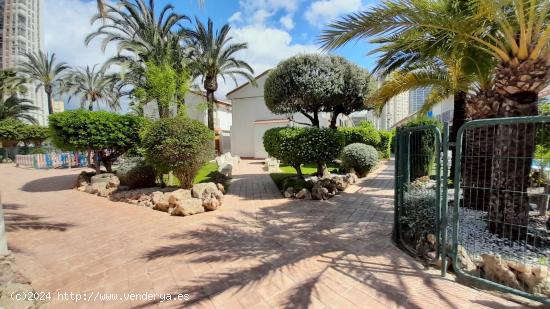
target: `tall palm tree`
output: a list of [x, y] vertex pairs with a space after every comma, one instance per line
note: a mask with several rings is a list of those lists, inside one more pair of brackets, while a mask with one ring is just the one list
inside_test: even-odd
[[83, 108], [87, 105], [88, 110], [92, 111], [95, 105], [99, 108], [100, 103], [105, 103], [110, 109], [115, 110], [120, 109], [120, 95], [117, 89], [117, 84], [118, 80], [115, 74], [107, 74], [102, 70], [97, 70], [97, 64], [92, 67], [88, 66], [84, 68], [77, 68], [68, 73], [66, 78], [61, 88], [61, 92], [70, 94], [69, 101], [73, 95], [81, 98], [81, 108]]
[[[106, 14], [106, 1], [104, 0], [96, 0], [99, 14], [101, 15], [99, 16], [105, 16]], [[205, 0], [199, 0], [197, 1], [199, 5], [200, 6], [202, 7], [204, 4]]]
[[[118, 55], [108, 60], [104, 66], [105, 69], [114, 63], [123, 67], [122, 82], [135, 88], [145, 86], [146, 80], [147, 63], [151, 63], [157, 66], [162, 66], [168, 63], [174, 68], [179, 75], [184, 75], [187, 69], [188, 52], [180, 43], [182, 38], [178, 30], [182, 29], [182, 22], [190, 19], [186, 16], [175, 13], [173, 5], [166, 5], [158, 13], [155, 7], [155, 1], [151, 0], [147, 3], [143, 0], [135, 0], [131, 1], [122, 1], [116, 7], [105, 3], [103, 15], [99, 14], [93, 18], [93, 22], [103, 22], [96, 32], [89, 34], [85, 40], [86, 44], [97, 38], [102, 38], [102, 47], [106, 48], [109, 44], [116, 44], [119, 51]], [[184, 100], [178, 97], [178, 103]]]
[[214, 29], [213, 21], [210, 18], [206, 27], [197, 17], [195, 29], [186, 29], [182, 31], [187, 40], [191, 50], [191, 61], [190, 65], [191, 71], [194, 77], [200, 77], [207, 95], [208, 111], [208, 127], [214, 131], [214, 121], [213, 108], [215, 99], [214, 94], [218, 87], [218, 77], [224, 80], [228, 77], [232, 79], [237, 85], [237, 77], [243, 77], [254, 84], [253, 70], [251, 66], [246, 62], [235, 57], [236, 53], [248, 48], [247, 43], [231, 43], [232, 37], [229, 36], [230, 27], [229, 24], [225, 24], [218, 30]]
[[0, 121], [8, 119], [13, 118], [21, 120], [25, 120], [33, 124], [38, 124], [38, 121], [29, 113], [31, 112], [39, 110], [39, 108], [32, 104], [30, 100], [19, 98], [13, 94], [6, 99], [0, 99]]
[[26, 76], [29, 80], [38, 82], [39, 86], [35, 89], [38, 91], [40, 87], [43, 87], [47, 95], [48, 103], [48, 110], [49, 114], [53, 114], [53, 95], [54, 87], [56, 87], [60, 81], [61, 73], [70, 67], [64, 62], [56, 62], [55, 52], [50, 55], [41, 51], [37, 53], [27, 53], [24, 55], [27, 60], [19, 65], [19, 71]]
[[[117, 5], [104, 4], [104, 15], [97, 14], [92, 20], [92, 23], [104, 21], [96, 31], [88, 35], [85, 40], [86, 45], [96, 38], [102, 38], [102, 48], [104, 49], [110, 44], [117, 44], [119, 54], [124, 51], [136, 55], [141, 62], [154, 61], [159, 64], [158, 60], [163, 58], [173, 45], [173, 37], [177, 30], [182, 29], [182, 21], [190, 21], [187, 16], [175, 13], [173, 5], [166, 5], [157, 13], [154, 0], [149, 0], [147, 5], [146, 0], [127, 0], [121, 2]], [[119, 60], [126, 59], [122, 56], [113, 58]]]
[[[323, 35], [327, 47], [336, 47], [354, 38], [368, 37], [374, 33], [392, 33], [406, 29], [416, 29], [420, 31], [436, 32], [441, 40], [461, 39], [469, 42], [498, 61], [491, 89], [481, 92], [469, 101], [466, 109], [472, 116], [487, 115], [494, 117], [507, 117], [537, 115], [537, 96], [550, 82], [550, 3], [545, 0], [519, 0], [497, 1], [474, 0], [469, 1], [473, 10], [458, 20], [453, 20], [444, 15], [434, 15], [428, 10], [418, 9], [418, 2], [428, 6], [430, 1], [414, 0], [387, 1], [371, 10], [378, 13], [376, 22], [369, 20], [369, 13], [360, 13], [348, 16]], [[529, 159], [517, 159], [515, 164], [505, 164], [508, 158], [530, 158], [534, 150], [534, 128], [525, 128], [521, 134], [517, 131], [519, 126], [499, 125], [495, 134], [494, 160], [491, 169], [491, 188], [498, 191], [514, 192], [511, 194], [493, 194], [490, 205], [490, 228], [493, 232], [516, 239], [525, 235], [528, 221], [528, 210], [526, 188], [531, 163]], [[365, 22], [372, 26], [367, 28]]]

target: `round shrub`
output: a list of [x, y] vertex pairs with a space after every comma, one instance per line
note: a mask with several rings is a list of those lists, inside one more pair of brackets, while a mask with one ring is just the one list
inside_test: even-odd
[[299, 128], [275, 128], [267, 130], [264, 136], [264, 147], [269, 155], [280, 160], [296, 169], [299, 176], [302, 176], [301, 172], [300, 165], [313, 162], [317, 163], [322, 166], [338, 157], [343, 145], [342, 135], [334, 130], [328, 128], [303, 127]]
[[142, 145], [144, 149], [146, 159], [160, 175], [173, 171], [174, 175], [179, 179], [183, 188], [191, 188], [195, 177], [202, 165], [210, 160], [214, 157], [214, 134], [205, 125], [198, 121], [187, 118], [164, 118], [157, 121], [146, 128], [142, 134]]
[[343, 166], [348, 169], [353, 169], [359, 177], [364, 177], [378, 162], [378, 151], [374, 147], [360, 143], [355, 143], [347, 146], [343, 149], [341, 157]]
[[120, 181], [121, 185], [127, 186], [132, 189], [135, 188], [140, 188], [151, 187], [155, 186], [156, 175], [155, 171], [151, 165], [142, 157], [128, 157], [116, 168], [116, 174]]

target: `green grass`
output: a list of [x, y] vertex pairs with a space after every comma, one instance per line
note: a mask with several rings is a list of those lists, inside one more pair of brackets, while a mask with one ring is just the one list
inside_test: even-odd
[[[272, 179], [279, 189], [282, 190], [282, 187], [284, 180], [290, 177], [294, 177], [297, 175], [296, 170], [292, 167], [288, 165], [280, 164], [280, 172], [275, 173], [271, 173], [270, 175]], [[317, 163], [309, 163], [307, 164], [303, 164], [301, 167], [302, 174], [305, 176], [315, 174], [317, 171]], [[327, 166], [330, 172], [335, 172], [340, 166], [336, 164], [328, 164]]]
[[[193, 182], [194, 184], [201, 183], [213, 182], [212, 179], [217, 173], [218, 168], [217, 163], [213, 162], [208, 162], [199, 170]], [[167, 186], [175, 186], [180, 187], [180, 182], [178, 178], [174, 176], [172, 177], [172, 181], [170, 184], [168, 175], [164, 175], [163, 178]], [[224, 184], [225, 186], [228, 184]]]
[[216, 173], [217, 173], [218, 168], [217, 163], [213, 162], [208, 162], [210, 163], [205, 164], [198, 172], [194, 180], [194, 184], [201, 183], [205, 183], [210, 182], [211, 177]]

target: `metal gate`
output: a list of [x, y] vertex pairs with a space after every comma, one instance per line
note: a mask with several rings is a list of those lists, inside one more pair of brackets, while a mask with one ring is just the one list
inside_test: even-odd
[[512, 293], [548, 304], [550, 304], [550, 278], [549, 274], [550, 242], [550, 222], [547, 215], [550, 180], [550, 116], [536, 116], [478, 120], [469, 122], [459, 129], [457, 137], [455, 162], [454, 197], [448, 202], [452, 209], [452, 256], [454, 272], [459, 276], [507, 293]]
[[395, 200], [395, 221], [393, 235], [395, 243], [414, 256], [441, 259], [442, 275], [446, 275], [448, 256], [452, 261], [454, 273], [468, 281], [545, 303], [550, 305], [550, 220], [547, 212], [550, 200], [550, 116], [537, 116], [479, 120], [468, 122], [459, 129], [456, 140], [454, 180], [449, 180], [449, 126], [445, 124], [442, 131], [433, 125], [398, 129], [396, 137]]
[[434, 125], [405, 128], [398, 128], [396, 138], [395, 213], [395, 221], [393, 235], [396, 243], [413, 255], [421, 257], [426, 256], [433, 252], [438, 256], [441, 252], [442, 237], [440, 232], [441, 224], [442, 170], [444, 161], [442, 153], [442, 137], [440, 129]]

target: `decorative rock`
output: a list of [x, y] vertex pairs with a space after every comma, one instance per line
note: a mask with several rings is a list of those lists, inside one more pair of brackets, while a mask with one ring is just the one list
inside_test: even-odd
[[102, 173], [104, 174], [95, 175], [91, 177], [91, 184], [100, 183], [106, 182], [105, 183], [109, 182], [112, 177], [116, 177], [114, 174], [110, 173]]
[[345, 176], [338, 175], [334, 175], [330, 177], [331, 181], [331, 185], [332, 184], [336, 185], [336, 189], [339, 191], [344, 191], [349, 185], [349, 184], [344, 178]]
[[[218, 190], [218, 186], [213, 183], [203, 183], [201, 184], [197, 184], [192, 187], [191, 193], [193, 197], [201, 199], [203, 203], [204, 208], [208, 210], [214, 210], [220, 207], [223, 199], [223, 195], [222, 191]], [[212, 201], [215, 198], [216, 202]]]
[[345, 181], [349, 184], [355, 184], [358, 180], [358, 179], [357, 175], [352, 173], [347, 173], [349, 174], [344, 175], [344, 181]]
[[176, 204], [171, 207], [168, 212], [172, 215], [177, 216], [186, 216], [201, 213], [205, 211], [204, 207], [202, 206], [203, 202], [201, 199], [194, 198], [190, 198], [185, 200], [178, 200]]
[[173, 205], [177, 204], [178, 201], [181, 201], [189, 199], [193, 196], [190, 190], [180, 189], [179, 189], [168, 194], [167, 202], [172, 206]]
[[315, 183], [312, 189], [311, 195], [312, 199], [317, 200], [325, 200], [329, 198], [329, 191], [328, 189], [324, 187], [318, 182], [319, 183]]
[[156, 210], [167, 212], [169, 208], [170, 205], [169, 200], [170, 193], [165, 194], [159, 191], [156, 191], [152, 193], [151, 198], [152, 208]]
[[221, 203], [217, 198], [209, 197], [205, 199], [204, 198], [202, 205], [203, 206], [205, 210], [212, 211], [218, 209], [221, 205]]
[[323, 187], [327, 189], [328, 193], [333, 196], [338, 190], [338, 185], [337, 181], [333, 178], [321, 178], [318, 183], [319, 184]]
[[298, 199], [311, 199], [311, 194], [308, 189], [304, 188], [297, 193], [296, 193], [295, 197]]
[[457, 256], [459, 263], [459, 267], [466, 272], [472, 272], [476, 270], [477, 268], [475, 264], [470, 257], [467, 252], [465, 248], [459, 245], [457, 251]]
[[193, 185], [191, 192], [192, 197], [199, 198], [203, 198], [204, 193], [209, 187], [211, 191], [212, 190], [217, 191], [217, 185], [211, 182], [209, 183], [201, 183]]
[[223, 163], [222, 165], [218, 167], [218, 172], [222, 174], [226, 177], [232, 178], [232, 173], [233, 165], [230, 163]]
[[225, 194], [225, 189], [223, 185], [224, 184], [218, 183], [216, 185], [219, 191], [223, 194]]
[[487, 277], [497, 279], [502, 282], [507, 286], [518, 289], [520, 289], [520, 284], [517, 279], [514, 273], [508, 267], [507, 263], [501, 259], [500, 255], [480, 254], [483, 261], [483, 268]]
[[284, 192], [283, 194], [285, 198], [291, 198], [295, 196], [295, 189], [292, 187], [288, 187]]

